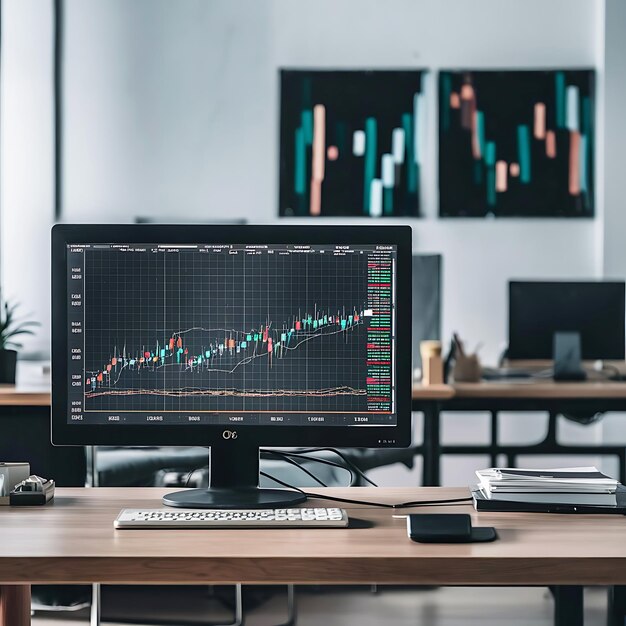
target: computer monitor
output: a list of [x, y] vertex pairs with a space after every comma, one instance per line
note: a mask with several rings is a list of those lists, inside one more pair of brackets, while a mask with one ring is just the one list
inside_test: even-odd
[[528, 281], [509, 281], [509, 342], [507, 355], [509, 359], [543, 360], [553, 358], [555, 333], [579, 333], [582, 359], [589, 360], [611, 359], [623, 360], [625, 356], [625, 283], [621, 281], [590, 281], [584, 282], [558, 281], [550, 282]]
[[163, 498], [171, 506], [232, 508], [263, 506], [285, 506], [305, 499], [299, 491], [258, 488], [260, 446], [309, 446], [402, 447], [411, 444], [411, 228], [404, 226], [296, 226], [68, 225], [56, 225], [52, 232], [52, 440], [59, 445], [205, 445], [211, 448], [210, 488], [176, 492]]

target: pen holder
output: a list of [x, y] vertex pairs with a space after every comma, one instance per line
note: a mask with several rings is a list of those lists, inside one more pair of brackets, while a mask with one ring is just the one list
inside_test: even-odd
[[482, 367], [479, 358], [477, 354], [465, 355], [457, 354], [453, 370], [453, 377], [455, 382], [478, 382], [481, 380], [482, 372]]

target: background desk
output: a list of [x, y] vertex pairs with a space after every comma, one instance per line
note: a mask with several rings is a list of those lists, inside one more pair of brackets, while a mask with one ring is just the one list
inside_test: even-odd
[[[392, 518], [393, 510], [353, 505], [347, 505], [354, 529], [217, 530], [137, 530], [115, 531], [112, 523], [122, 507], [158, 508], [165, 490], [152, 488], [58, 489], [54, 503], [46, 508], [0, 508], [0, 616], [6, 616], [0, 626], [25, 626], [31, 617], [23, 609], [29, 602], [29, 583], [80, 583], [227, 584], [239, 582], [253, 584], [374, 584], [499, 585], [558, 585], [561, 594], [568, 593], [567, 613], [557, 624], [582, 625], [582, 585], [626, 585], [626, 520], [621, 516], [571, 516], [499, 513], [476, 513], [470, 505], [428, 508], [429, 512], [471, 512], [474, 524], [497, 526], [499, 541], [482, 544], [416, 544], [407, 539], [405, 520]], [[467, 496], [467, 490], [443, 488], [354, 488], [311, 491], [390, 502]]]
[[37, 362], [28, 362], [18, 361], [17, 378], [17, 385], [0, 385], [0, 406], [32, 406], [50, 407], [51, 401], [51, 383], [49, 374], [44, 374], [43, 367], [43, 363]]
[[35, 407], [33, 406], [46, 407], [49, 411], [51, 403], [51, 395], [50, 391], [44, 389], [40, 390], [27, 388], [21, 388], [11, 385], [0, 385], [0, 406], [26, 406]]
[[[626, 382], [602, 382], [556, 383], [552, 381], [533, 382], [522, 381], [518, 382], [494, 382], [464, 383], [438, 386], [434, 389], [417, 385], [413, 388], [413, 410], [424, 412], [423, 443], [424, 464], [423, 485], [440, 485], [440, 462], [442, 454], [477, 454], [490, 456], [492, 465], [497, 465], [497, 456], [503, 454], [507, 456], [507, 465], [515, 465], [517, 456], [523, 454], [603, 454], [616, 456], [619, 461], [619, 480], [626, 484], [626, 447], [616, 445], [563, 445], [558, 443], [556, 438], [557, 416], [563, 412], [575, 413], [582, 412], [590, 414], [611, 411], [626, 411]], [[441, 445], [440, 416], [441, 411], [486, 411], [491, 413], [490, 443], [486, 444]], [[498, 440], [498, 415], [499, 411], [540, 411], [548, 413], [548, 429], [545, 439], [536, 444], [522, 445], [499, 445]]]

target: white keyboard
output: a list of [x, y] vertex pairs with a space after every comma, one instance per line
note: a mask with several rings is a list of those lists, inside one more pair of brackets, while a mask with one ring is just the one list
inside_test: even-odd
[[290, 509], [242, 509], [224, 510], [196, 509], [122, 509], [113, 526], [118, 529], [165, 528], [178, 529], [201, 528], [220, 528], [301, 527], [347, 527], [349, 522], [346, 511], [339, 508], [294, 508]]

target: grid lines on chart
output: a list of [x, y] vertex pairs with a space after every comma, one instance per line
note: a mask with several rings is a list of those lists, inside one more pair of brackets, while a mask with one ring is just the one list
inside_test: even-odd
[[168, 251], [149, 247], [141, 251], [89, 249], [85, 285], [85, 411], [174, 411], [248, 412], [273, 411], [348, 412], [365, 410], [365, 385], [366, 339], [363, 316], [366, 298], [367, 255], [273, 250]]

